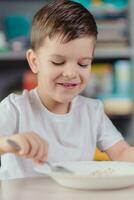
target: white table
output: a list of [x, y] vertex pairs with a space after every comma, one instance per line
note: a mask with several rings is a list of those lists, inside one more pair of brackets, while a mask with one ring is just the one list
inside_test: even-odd
[[64, 187], [59, 185], [51, 179], [47, 177], [40, 177], [42, 178], [37, 178], [19, 179], [7, 181], [1, 181], [0, 186], [0, 200], [133, 200], [134, 198], [134, 186], [129, 188], [114, 190], [93, 191], [88, 190], [86, 191], [82, 190], [78, 190], [67, 188]]

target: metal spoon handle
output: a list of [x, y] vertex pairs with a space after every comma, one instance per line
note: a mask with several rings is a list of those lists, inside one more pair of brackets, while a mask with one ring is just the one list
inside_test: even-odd
[[[6, 141], [8, 144], [14, 148], [14, 152], [17, 152], [21, 150], [21, 147], [14, 141], [10, 139], [7, 139]], [[7, 153], [1, 149], [0, 150], [0, 154], [2, 154]]]
[[52, 165], [49, 161], [45, 161], [45, 165], [46, 163], [53, 171], [54, 166], [52, 166]]
[[21, 147], [14, 141], [10, 139], [8, 139], [6, 140], [8, 144], [12, 146], [15, 150], [16, 151], [20, 151], [21, 149]]
[[72, 171], [62, 166], [57, 165], [57, 166], [52, 165], [49, 161], [44, 162], [50, 167], [52, 171], [56, 172], [69, 173], [74, 173]]

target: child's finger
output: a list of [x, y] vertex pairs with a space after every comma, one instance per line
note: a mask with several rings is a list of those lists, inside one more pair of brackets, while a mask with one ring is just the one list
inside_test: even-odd
[[45, 160], [46, 162], [48, 158], [48, 155], [44, 155], [40, 160], [35, 158], [33, 159], [36, 164], [44, 164]]
[[30, 150], [30, 145], [28, 139], [24, 136], [26, 135], [22, 135], [17, 141], [18, 144], [20, 145], [21, 149], [18, 153], [18, 155], [24, 156], [28, 154]]
[[39, 137], [39, 136], [34, 134], [33, 136], [38, 143], [39, 145], [39, 149], [37, 153], [34, 157], [34, 159], [39, 160], [43, 160], [42, 157], [43, 159], [45, 155], [46, 157], [48, 153], [48, 144], [44, 139]]
[[34, 137], [32, 136], [34, 135], [28, 134], [26, 136], [30, 147], [29, 152], [25, 155], [29, 158], [32, 158], [38, 153], [39, 149], [39, 145], [38, 141], [36, 141]]

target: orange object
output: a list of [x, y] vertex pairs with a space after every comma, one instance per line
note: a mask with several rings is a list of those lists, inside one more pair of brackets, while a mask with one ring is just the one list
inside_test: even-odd
[[37, 75], [36, 75], [29, 70], [25, 72], [23, 76], [23, 89], [31, 90], [32, 89], [36, 87], [37, 85]]
[[106, 161], [110, 160], [109, 156], [104, 152], [101, 152], [97, 147], [96, 149], [94, 157], [94, 160], [97, 161]]

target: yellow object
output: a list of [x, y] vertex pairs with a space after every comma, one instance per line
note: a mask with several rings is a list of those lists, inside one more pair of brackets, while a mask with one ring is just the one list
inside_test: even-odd
[[97, 147], [96, 150], [94, 157], [94, 160], [97, 161], [106, 161], [110, 160], [110, 159], [106, 153], [105, 152], [101, 152]]
[[101, 1], [103, 0], [92, 0], [92, 4], [96, 6], [101, 6], [103, 2]]

